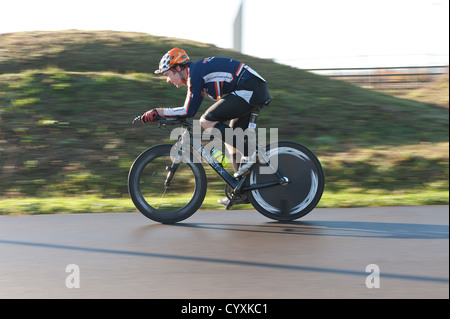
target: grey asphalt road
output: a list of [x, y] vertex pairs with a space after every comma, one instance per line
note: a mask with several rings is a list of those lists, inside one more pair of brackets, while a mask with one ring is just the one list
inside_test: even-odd
[[449, 206], [427, 206], [423, 207], [398, 207], [317, 209], [298, 221], [286, 223], [272, 221], [254, 211], [200, 211], [182, 223], [171, 225], [158, 224], [137, 213], [10, 216], [0, 216], [0, 298], [213, 298], [292, 299], [307, 298], [449, 298]]

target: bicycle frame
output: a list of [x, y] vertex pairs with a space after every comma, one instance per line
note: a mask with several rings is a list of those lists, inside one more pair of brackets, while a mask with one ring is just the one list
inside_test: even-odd
[[[280, 173], [277, 169], [273, 168], [267, 156], [265, 152], [258, 153], [258, 145], [256, 142], [254, 146], [255, 148], [256, 154], [261, 156], [268, 165], [273, 169], [274, 173], [273, 174], [279, 179], [269, 182], [244, 186], [243, 186], [248, 174], [238, 179], [236, 179], [228, 173], [228, 171], [219, 163], [213, 157], [204, 147], [201, 142], [201, 138], [196, 138], [192, 132], [192, 124], [188, 122], [183, 122], [183, 125], [187, 127], [181, 136], [180, 136], [178, 141], [181, 145], [171, 167], [167, 168], [169, 172], [165, 184], [166, 186], [170, 185], [173, 176], [183, 156], [183, 146], [189, 146], [188, 148], [196, 151], [205, 162], [209, 164], [220, 177], [233, 189], [235, 194], [238, 194], [249, 191], [279, 185], [285, 185], [290, 181]], [[256, 120], [259, 110], [255, 110], [252, 114], [249, 125], [249, 128], [254, 129], [256, 128]]]

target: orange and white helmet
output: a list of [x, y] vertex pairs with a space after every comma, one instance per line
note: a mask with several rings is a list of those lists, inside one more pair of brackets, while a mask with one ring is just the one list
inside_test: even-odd
[[190, 59], [186, 52], [182, 49], [176, 48], [172, 48], [174, 49], [169, 50], [162, 58], [159, 64], [159, 69], [155, 71], [156, 74], [160, 74], [176, 66], [177, 65], [183, 65], [189, 63]]

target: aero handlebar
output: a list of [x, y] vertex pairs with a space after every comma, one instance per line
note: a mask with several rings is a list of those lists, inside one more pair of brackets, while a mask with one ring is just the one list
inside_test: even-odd
[[[170, 125], [183, 124], [187, 124], [186, 120], [184, 118], [168, 119], [167, 119], [163, 117], [159, 117], [156, 122], [160, 125]], [[133, 123], [134, 123], [141, 120], [141, 116], [136, 116], [132, 122]]]

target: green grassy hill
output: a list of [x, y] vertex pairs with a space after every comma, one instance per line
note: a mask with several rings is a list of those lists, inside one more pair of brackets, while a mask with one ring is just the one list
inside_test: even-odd
[[[169, 140], [169, 131], [159, 130], [154, 126], [130, 125], [134, 116], [154, 107], [182, 106], [185, 96], [185, 88], [178, 89], [153, 74], [162, 55], [171, 48], [177, 46], [184, 48], [194, 61], [208, 56], [225, 56], [245, 62], [267, 79], [273, 101], [260, 115], [259, 127], [278, 127], [282, 139], [294, 140], [307, 146], [317, 153], [323, 163], [328, 182], [321, 206], [420, 204], [448, 203], [448, 109], [430, 101], [426, 103], [391, 96], [363, 89], [341, 81], [333, 80], [304, 71], [206, 44], [134, 33], [108, 32], [61, 31], [57, 32], [32, 32], [0, 34], [0, 198], [35, 197], [54, 197], [90, 195], [96, 198], [127, 198], [126, 180], [129, 167], [136, 156], [149, 146]], [[210, 177], [210, 194], [222, 195], [223, 184]], [[213, 102], [205, 100], [195, 119]]]

